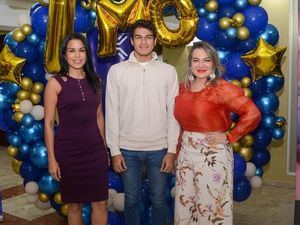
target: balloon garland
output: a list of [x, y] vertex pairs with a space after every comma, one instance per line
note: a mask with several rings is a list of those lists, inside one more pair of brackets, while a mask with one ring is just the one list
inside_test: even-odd
[[[146, 17], [154, 22], [160, 39], [160, 43], [167, 47], [182, 46], [191, 40], [195, 35], [200, 39], [209, 42], [215, 46], [220, 58], [226, 69], [224, 78], [241, 87], [245, 90], [245, 95], [251, 97], [262, 113], [262, 119], [257, 129], [250, 134], [246, 135], [233, 145], [234, 155], [234, 188], [233, 197], [235, 201], [244, 201], [250, 196], [252, 188], [257, 188], [262, 185], [263, 167], [268, 164], [271, 156], [268, 146], [273, 140], [280, 140], [284, 135], [285, 118], [275, 114], [279, 106], [279, 102], [276, 92], [280, 91], [284, 84], [284, 78], [280, 66], [286, 48], [276, 46], [279, 39], [279, 33], [275, 26], [268, 23], [268, 13], [259, 5], [262, 0], [194, 0], [184, 4], [180, 1], [166, 1], [177, 9], [176, 15], [181, 23], [181, 29], [175, 31], [166, 28], [165, 24], [161, 21], [163, 9], [169, 5], [160, 1], [149, 0], [146, 7], [143, 1], [126, 0], [122, 1], [112, 0], [93, 1], [89, 0], [79, 1], [66, 1], [68, 8], [53, 7], [54, 0], [48, 4], [45, 0], [34, 3], [30, 10], [30, 18], [25, 15], [20, 15], [18, 23], [20, 27], [7, 34], [4, 41], [6, 45], [0, 54], [0, 128], [6, 132], [6, 138], [10, 145], [7, 148], [7, 154], [12, 157], [12, 170], [23, 177], [28, 203], [34, 203], [39, 209], [47, 209], [53, 207], [61, 216], [67, 216], [67, 205], [62, 202], [59, 190], [59, 185], [50, 175], [47, 170], [47, 154], [43, 136], [43, 119], [44, 113], [42, 97], [47, 74], [44, 68], [44, 62], [49, 73], [53, 73], [59, 69], [57, 52], [49, 52], [59, 48], [59, 41], [73, 27], [76, 32], [86, 33], [90, 42], [96, 43], [99, 37], [102, 42], [98, 44], [98, 49], [93, 47], [93, 54], [102, 54], [102, 58], [96, 59], [97, 64], [108, 63], [111, 58], [107, 57], [116, 53], [116, 47], [117, 31], [126, 31], [127, 25], [133, 23], [135, 19]], [[119, 175], [110, 170], [109, 175], [109, 224], [124, 224], [121, 214], [115, 213], [124, 209], [124, 197], [122, 183]], [[149, 224], [152, 211], [148, 195], [149, 189], [148, 182], [145, 178], [141, 192], [143, 197], [140, 206], [143, 224]], [[173, 201], [175, 177], [170, 175], [169, 180], [168, 202], [169, 208], [168, 220], [171, 224], [173, 220], [174, 199]], [[60, 18], [61, 28], [53, 25], [48, 18], [58, 13], [58, 8], [71, 12], [74, 8], [74, 14], [70, 13], [67, 19]], [[83, 204], [82, 216], [84, 224], [90, 224], [91, 208], [90, 204]], [[232, 113], [233, 128], [238, 121], [238, 115]], [[66, 21], [71, 21], [75, 15], [74, 24], [66, 27]], [[93, 28], [98, 17], [98, 32]], [[135, 10], [136, 14], [132, 16], [129, 10]]]

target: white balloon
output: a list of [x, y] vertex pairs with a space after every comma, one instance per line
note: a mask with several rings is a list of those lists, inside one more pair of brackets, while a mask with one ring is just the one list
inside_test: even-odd
[[36, 203], [38, 200], [38, 194], [28, 194], [26, 197], [27, 202], [30, 204]]
[[44, 202], [43, 202], [39, 200], [35, 203], [35, 204], [37, 208], [41, 209], [42, 210], [46, 210], [51, 208], [51, 206], [50, 201]]
[[124, 210], [124, 206], [125, 194], [123, 193], [117, 193], [115, 197], [113, 199], [113, 205], [115, 210], [121, 212], [125, 211]]
[[260, 188], [262, 185], [262, 178], [258, 176], [254, 176], [250, 179], [251, 187], [254, 188]]
[[114, 198], [117, 193], [118, 192], [114, 189], [109, 189], [108, 192], [110, 193], [108, 194], [112, 196], [112, 200]]
[[107, 210], [108, 209], [112, 206], [113, 198], [111, 194], [109, 192], [108, 194], [107, 206]]
[[32, 109], [33, 109], [33, 105], [31, 101], [29, 100], [22, 100], [20, 103], [20, 110], [23, 114], [30, 113], [31, 113]]
[[31, 112], [31, 114], [34, 118], [36, 120], [42, 120], [44, 117], [44, 107], [40, 105], [36, 105], [34, 106], [33, 107], [33, 108]]
[[254, 164], [251, 162], [247, 162], [247, 166], [245, 174], [245, 176], [250, 177], [256, 176], [255, 175], [256, 171], [256, 167], [255, 164]]
[[27, 182], [25, 186], [25, 189], [26, 193], [33, 195], [34, 194], [38, 193], [39, 187], [37, 183], [33, 181], [29, 181], [31, 182]]
[[172, 198], [175, 198], [176, 190], [175, 185], [171, 190], [171, 194]]
[[108, 211], [113, 212], [115, 212], [116, 211], [113, 206], [112, 206], [108, 208]]
[[27, 24], [31, 25], [31, 20], [29, 15], [22, 13], [20, 14], [19, 14], [17, 22], [20, 27], [25, 24]]

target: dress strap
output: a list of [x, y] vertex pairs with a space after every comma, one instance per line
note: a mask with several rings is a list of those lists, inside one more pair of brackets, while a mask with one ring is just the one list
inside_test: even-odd
[[61, 86], [62, 87], [63, 87], [68, 78], [67, 77], [65, 81], [61, 75], [56, 75], [52, 77], [55, 79], [56, 79]]

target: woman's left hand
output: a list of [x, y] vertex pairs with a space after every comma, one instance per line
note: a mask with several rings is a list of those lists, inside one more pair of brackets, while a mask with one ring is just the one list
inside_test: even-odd
[[205, 136], [205, 143], [210, 146], [212, 147], [217, 145], [220, 144], [226, 144], [227, 142], [226, 134], [223, 132], [210, 132], [212, 133], [207, 133]]

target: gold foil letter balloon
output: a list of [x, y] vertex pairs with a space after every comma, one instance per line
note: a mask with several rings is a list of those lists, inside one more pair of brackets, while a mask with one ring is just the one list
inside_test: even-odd
[[[149, 0], [147, 7], [147, 14], [153, 22], [156, 28], [158, 42], [162, 45], [168, 47], [178, 47], [186, 44], [190, 42], [194, 37], [197, 30], [198, 16], [195, 8], [191, 0]], [[164, 17], [163, 12], [164, 8], [169, 5], [174, 6], [177, 10], [179, 16], [179, 20], [180, 26], [175, 30], [169, 29], [166, 25], [164, 21]]]
[[62, 41], [65, 36], [73, 31], [74, 20], [75, 8], [76, 0], [49, 0], [47, 33], [46, 40], [46, 44], [45, 63], [47, 71], [51, 73], [56, 73], [60, 71], [59, 55], [60, 47]]

